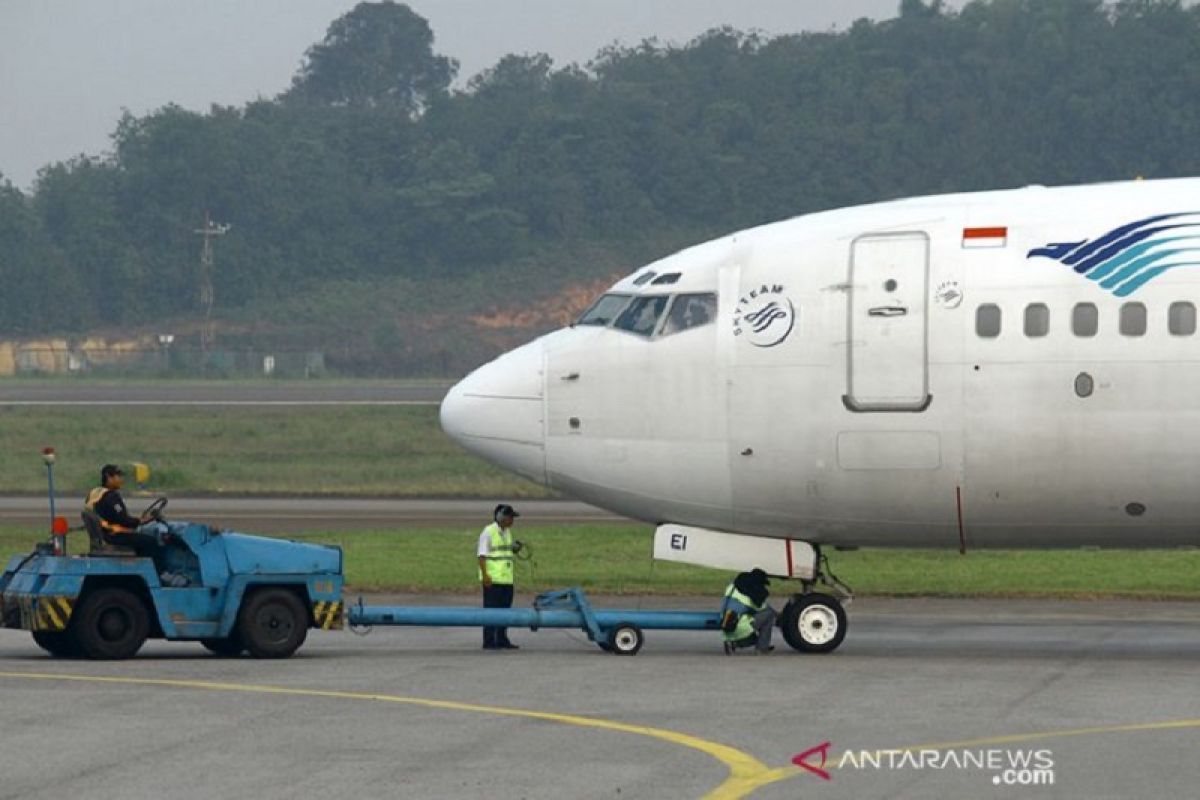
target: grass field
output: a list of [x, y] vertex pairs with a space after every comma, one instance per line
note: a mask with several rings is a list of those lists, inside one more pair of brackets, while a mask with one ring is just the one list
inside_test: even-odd
[[319, 378], [247, 376], [230, 377], [215, 375], [207, 377], [181, 377], [172, 373], [149, 372], [135, 375], [118, 375], [21, 373], [3, 376], [0, 384], [24, 387], [47, 387], [52, 388], [129, 386], [131, 381], [140, 384], [211, 387], [216, 386], [258, 387], [303, 386], [347, 386], [356, 387], [368, 384], [402, 386], [450, 386], [459, 379], [452, 376], [436, 377], [372, 378], [333, 376], [327, 375]]
[[60, 454], [55, 476], [62, 493], [83, 495], [94, 484], [99, 467], [108, 461], [127, 465], [138, 460], [152, 468], [151, 489], [169, 492], [418, 496], [500, 496], [520, 498], [548, 496], [547, 490], [495, 469], [461, 449], [439, 430], [436, 406], [365, 407], [361, 406], [247, 407], [147, 407], [121, 408], [101, 407], [0, 407], [0, 491], [7, 493], [42, 493], [45, 489], [45, 471], [40, 458], [41, 447], [52, 444]]
[[[1200, 599], [1200, 551], [983, 551], [961, 556], [952, 551], [862, 550], [831, 555], [834, 571], [860, 595], [936, 596]], [[546, 526], [517, 533], [532, 544], [534, 561], [517, 565], [519, 589], [529, 591], [580, 585], [593, 592], [631, 595], [656, 594], [718, 595], [729, 579], [729, 573], [650, 560], [651, 533], [648, 528], [632, 525], [576, 525], [568, 527]], [[458, 528], [318, 534], [296, 538], [341, 546], [345, 549], [347, 582], [353, 591], [475, 592], [477, 577], [473, 555], [477, 531]], [[0, 564], [13, 554], [29, 552], [33, 542], [29, 530], [0, 529]]]

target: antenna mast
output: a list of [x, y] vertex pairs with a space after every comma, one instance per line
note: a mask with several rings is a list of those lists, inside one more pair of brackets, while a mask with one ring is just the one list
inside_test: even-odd
[[207, 366], [208, 356], [215, 339], [215, 329], [212, 319], [212, 310], [214, 302], [214, 294], [213, 281], [215, 266], [213, 239], [225, 235], [230, 228], [230, 225], [213, 223], [210, 214], [206, 209], [204, 227], [192, 232], [203, 237], [203, 244], [201, 256], [200, 285], [199, 299], [204, 312], [204, 320], [201, 332], [201, 347], [203, 358], [203, 366]]

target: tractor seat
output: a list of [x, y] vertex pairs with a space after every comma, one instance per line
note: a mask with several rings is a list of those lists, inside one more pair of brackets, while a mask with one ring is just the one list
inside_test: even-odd
[[94, 556], [121, 557], [136, 557], [136, 551], [130, 548], [110, 544], [105, 540], [99, 517], [93, 512], [85, 510], [80, 514], [88, 535], [90, 544], [89, 555]]

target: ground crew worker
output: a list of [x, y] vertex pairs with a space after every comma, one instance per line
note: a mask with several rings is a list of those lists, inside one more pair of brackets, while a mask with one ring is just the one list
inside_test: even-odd
[[[478, 541], [477, 553], [484, 608], [508, 608], [512, 607], [514, 588], [514, 555], [520, 548], [520, 542], [514, 542], [511, 530], [516, 517], [520, 516], [511, 505], [501, 504], [494, 507], [493, 522], [482, 531]], [[517, 645], [510, 642], [505, 627], [485, 626], [483, 630], [483, 650], [519, 649]]]
[[739, 648], [754, 646], [758, 654], [765, 654], [774, 650], [771, 641], [777, 614], [774, 609], [767, 604], [769, 580], [767, 574], [760, 567], [747, 572], [739, 573], [725, 591], [721, 626], [724, 637], [724, 650], [727, 655]]
[[123, 483], [123, 472], [117, 465], [105, 464], [101, 471], [101, 485], [91, 490], [85, 501], [85, 509], [94, 513], [98, 517], [105, 541], [110, 544], [133, 549], [138, 556], [157, 559], [161, 549], [156, 536], [136, 531], [139, 527], [149, 521], [147, 516], [135, 517], [131, 516], [120, 493]]

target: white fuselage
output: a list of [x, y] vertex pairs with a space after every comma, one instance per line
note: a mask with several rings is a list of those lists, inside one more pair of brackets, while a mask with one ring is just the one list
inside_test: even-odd
[[[592, 322], [553, 332], [478, 369], [450, 391], [442, 407], [443, 428], [458, 442], [489, 460], [579, 499], [639, 519], [835, 545], [981, 547], [1163, 546], [1200, 544], [1200, 336], [1195, 327], [1200, 302], [1200, 178], [917, 198], [814, 214], [734, 234], [663, 259], [620, 281]], [[707, 294], [716, 295], [711, 321], [699, 310], [684, 324], [683, 297], [702, 306]]]

